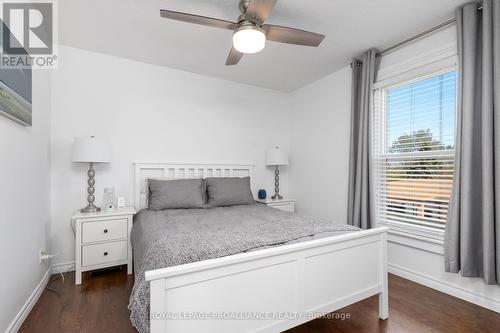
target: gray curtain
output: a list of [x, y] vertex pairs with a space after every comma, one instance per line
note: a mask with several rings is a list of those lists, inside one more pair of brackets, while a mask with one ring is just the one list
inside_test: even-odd
[[379, 59], [376, 49], [370, 49], [359, 58], [355, 58], [352, 62], [351, 115], [351, 126], [350, 149], [348, 197], [348, 224], [367, 229], [373, 227], [373, 197], [370, 170], [371, 166], [370, 145], [370, 127], [371, 118], [370, 109], [372, 98], [372, 90], [378, 68]]
[[483, 10], [479, 12], [477, 3], [468, 4], [457, 10], [458, 46], [460, 65], [456, 143], [455, 172], [452, 195], [445, 237], [445, 269], [449, 272], [458, 272], [467, 277], [482, 277], [487, 284], [500, 284], [500, 274], [500, 0], [483, 0]]

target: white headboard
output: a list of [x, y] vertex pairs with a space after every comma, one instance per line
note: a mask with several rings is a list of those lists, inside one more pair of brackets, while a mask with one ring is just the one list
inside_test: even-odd
[[245, 164], [213, 164], [195, 163], [187, 164], [157, 163], [135, 162], [134, 165], [135, 170], [134, 175], [134, 205], [137, 211], [148, 207], [148, 191], [147, 180], [150, 178], [159, 178], [163, 177], [173, 179], [192, 178], [221, 177], [243, 177], [250, 176], [252, 180], [253, 165]]

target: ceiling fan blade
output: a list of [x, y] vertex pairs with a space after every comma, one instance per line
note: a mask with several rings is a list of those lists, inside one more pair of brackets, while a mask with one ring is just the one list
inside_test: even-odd
[[241, 58], [242, 58], [243, 54], [232, 47], [229, 54], [226, 62], [226, 66], [237, 65]]
[[160, 10], [161, 17], [174, 20], [190, 23], [202, 25], [230, 30], [234, 30], [237, 26], [237, 24], [233, 22], [202, 16], [191, 14], [173, 11], [167, 10]]
[[323, 40], [325, 36], [323, 35], [298, 29], [288, 27], [273, 25], [266, 24], [261, 27], [266, 33], [266, 39], [277, 42], [316, 47], [320, 45]]
[[260, 25], [262, 25], [267, 18], [268, 18], [272, 11], [277, 1], [278, 0], [251, 0], [246, 11], [245, 16], [249, 21], [254, 22]]

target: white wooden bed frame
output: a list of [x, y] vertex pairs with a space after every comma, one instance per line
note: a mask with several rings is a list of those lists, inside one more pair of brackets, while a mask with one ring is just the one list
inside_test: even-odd
[[[151, 333], [210, 332], [222, 333], [249, 332], [280, 332], [374, 295], [379, 295], [379, 318], [388, 319], [387, 240], [387, 228], [379, 227], [373, 229], [271, 248], [146, 272], [145, 277], [150, 284], [150, 295]], [[210, 176], [251, 176], [253, 166], [242, 164], [182, 164], [160, 163], [135, 163], [135, 206], [137, 210], [147, 207], [147, 179], [159, 177], [178, 178], [200, 178]]]

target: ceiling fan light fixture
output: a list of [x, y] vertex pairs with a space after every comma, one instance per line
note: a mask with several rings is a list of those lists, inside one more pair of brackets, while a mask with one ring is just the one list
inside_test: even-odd
[[238, 51], [242, 53], [256, 53], [264, 49], [266, 41], [266, 36], [264, 31], [258, 27], [251, 25], [253, 26], [242, 26], [236, 29], [233, 35], [233, 47]]

